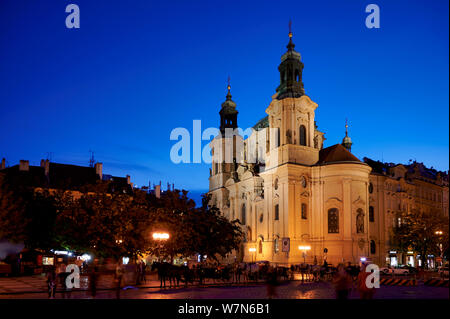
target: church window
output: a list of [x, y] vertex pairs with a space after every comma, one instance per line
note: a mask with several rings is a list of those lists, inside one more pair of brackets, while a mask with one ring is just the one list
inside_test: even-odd
[[297, 70], [295, 70], [295, 81], [298, 82], [299, 82], [299, 71]]
[[214, 163], [214, 173], [217, 174], [218, 174], [218, 163]]
[[275, 208], [274, 218], [275, 220], [279, 220], [279, 206], [277, 203], [274, 208]]
[[328, 233], [339, 233], [339, 213], [337, 208], [332, 208], [328, 210]]
[[259, 219], [260, 223], [264, 222], [263, 221], [263, 215], [261, 212]]
[[303, 203], [301, 205], [301, 218], [306, 220], [307, 218], [307, 205]]
[[280, 128], [276, 128], [275, 135], [276, 133], [276, 147], [279, 147], [281, 143], [280, 142]]
[[371, 240], [370, 243], [370, 252], [371, 254], [375, 254], [376, 252], [376, 245], [374, 240]]
[[242, 205], [241, 214], [241, 222], [244, 226], [246, 223], [246, 209], [245, 204]]
[[263, 244], [261, 238], [258, 243], [258, 253], [261, 254], [263, 253]]
[[373, 184], [371, 183], [369, 183], [369, 185], [368, 189], [369, 193], [373, 193]]
[[301, 125], [299, 129], [300, 143], [300, 145], [306, 146], [306, 127], [303, 125]]
[[369, 206], [369, 220], [370, 222], [374, 222], [374, 208], [373, 206]]

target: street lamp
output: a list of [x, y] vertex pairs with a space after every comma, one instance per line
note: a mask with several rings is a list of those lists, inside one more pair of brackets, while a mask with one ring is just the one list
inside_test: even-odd
[[253, 258], [256, 252], [256, 248], [252, 247], [253, 248], [249, 248], [249, 252], [252, 253], [253, 253], [252, 256], [252, 263], [254, 263], [254, 259]]
[[[443, 265], [443, 250], [442, 243], [439, 243], [438, 246], [440, 250], [441, 266]], [[443, 235], [443, 231], [439, 230], [434, 233], [439, 236], [439, 237]]]
[[[154, 232], [152, 235], [152, 236], [154, 240], [159, 242], [159, 248], [161, 249], [163, 245], [162, 242], [163, 242], [167, 241], [170, 237], [171, 236], [167, 233], [163, 232]], [[158, 256], [158, 260], [160, 257], [160, 256]], [[159, 253], [157, 254], [159, 255]]]
[[168, 237], [170, 237], [168, 233], [164, 233], [154, 232], [153, 235], [152, 234], [154, 240], [166, 240], [170, 238]]
[[307, 246], [301, 245], [302, 246], [298, 246], [298, 249], [302, 251], [302, 253], [304, 260], [304, 264], [306, 264], [306, 255], [307, 251], [311, 250], [311, 246]]

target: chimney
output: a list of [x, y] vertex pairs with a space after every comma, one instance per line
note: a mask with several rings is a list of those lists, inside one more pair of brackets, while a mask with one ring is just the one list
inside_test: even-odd
[[29, 171], [29, 161], [27, 160], [20, 160], [19, 166], [19, 170], [22, 171]]
[[155, 188], [155, 194], [156, 198], [160, 198], [161, 192], [161, 187], [160, 185], [156, 185]]
[[127, 184], [131, 184], [130, 181], [130, 177], [131, 176], [127, 175], [126, 174]]
[[95, 166], [94, 166], [96, 174], [98, 175], [100, 180], [102, 180], [102, 163], [97, 162], [96, 164], [95, 162]]
[[5, 169], [6, 165], [5, 166], [6, 161], [5, 158], [3, 158], [0, 165], [0, 170], [1, 170]]

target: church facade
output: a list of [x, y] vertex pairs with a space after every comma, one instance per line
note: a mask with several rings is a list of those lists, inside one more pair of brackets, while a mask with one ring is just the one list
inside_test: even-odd
[[[380, 188], [385, 184], [378, 172], [373, 172], [373, 162], [361, 161], [351, 153], [352, 142], [347, 131], [342, 143], [324, 148], [324, 133], [317, 129], [315, 111], [318, 105], [305, 94], [302, 79], [303, 64], [289, 33], [289, 43], [279, 65], [280, 83], [266, 111], [267, 116], [258, 122], [244, 140], [243, 132], [238, 132], [236, 103], [232, 100], [229, 84], [228, 93], [220, 111], [220, 134], [213, 139], [210, 145], [213, 157], [209, 183], [210, 204], [218, 207], [227, 218], [240, 221], [245, 237], [239, 250], [230, 255], [228, 261], [268, 261], [280, 264], [321, 263], [325, 260], [330, 263], [350, 262], [357, 263], [362, 260], [369, 260], [382, 265], [386, 262], [389, 236], [387, 219], [381, 217], [386, 209]], [[448, 199], [448, 174], [446, 179], [447, 203]]]

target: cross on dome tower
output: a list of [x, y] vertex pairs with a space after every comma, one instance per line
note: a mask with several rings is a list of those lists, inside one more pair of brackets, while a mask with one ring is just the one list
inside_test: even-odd
[[280, 75], [280, 84], [276, 90], [278, 93], [277, 99], [281, 100], [282, 99], [290, 97], [296, 98], [300, 97], [305, 94], [304, 91], [302, 79], [302, 73], [304, 65], [301, 61], [301, 55], [293, 49], [296, 47], [292, 40], [291, 20], [289, 23], [289, 42], [287, 46], [288, 51], [281, 57], [281, 63], [278, 68]]

